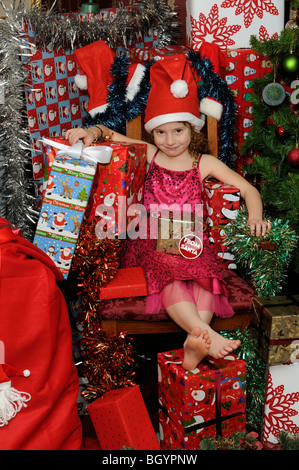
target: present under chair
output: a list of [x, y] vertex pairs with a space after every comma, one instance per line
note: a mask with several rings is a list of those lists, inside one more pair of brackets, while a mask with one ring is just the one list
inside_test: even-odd
[[[154, 315], [145, 315], [146, 296], [134, 297], [104, 300], [101, 302], [99, 316], [100, 314], [102, 329], [108, 333], [117, 335], [121, 332], [125, 332], [130, 335], [143, 334], [176, 333], [182, 331], [169, 317], [166, 311], [162, 310]], [[223, 319], [215, 316], [212, 321], [211, 325], [214, 330], [233, 330], [239, 327], [243, 330], [250, 324], [252, 308], [252, 298], [254, 295], [254, 290], [233, 270], [224, 268], [223, 273], [226, 281], [229, 294], [229, 301], [236, 314], [232, 317]], [[216, 119], [207, 116], [207, 136], [209, 143], [211, 154], [218, 156], [218, 127]], [[127, 124], [127, 135], [136, 139], [141, 139], [141, 117], [138, 117]]]

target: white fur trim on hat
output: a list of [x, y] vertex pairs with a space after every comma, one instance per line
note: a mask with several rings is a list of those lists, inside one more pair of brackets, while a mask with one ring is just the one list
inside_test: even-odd
[[76, 74], [74, 80], [77, 86], [80, 90], [87, 90], [87, 76], [85, 75]]
[[99, 113], [103, 113], [107, 108], [108, 107], [108, 103], [106, 103], [102, 105], [95, 108], [92, 108], [94, 109], [88, 111], [91, 116], [93, 117], [97, 114]]
[[199, 118], [198, 118], [192, 114], [187, 112], [181, 112], [177, 113], [173, 113], [156, 116], [147, 122], [144, 127], [147, 132], [150, 132], [157, 127], [163, 124], [170, 122], [188, 122], [193, 125], [195, 130], [198, 132], [201, 130], [205, 123], [205, 119], [203, 115]]
[[126, 97], [127, 100], [130, 101], [133, 99], [139, 90], [140, 84], [145, 72], [145, 67], [141, 64], [137, 64], [137, 66], [131, 79], [127, 86]]
[[204, 97], [200, 102], [200, 110], [203, 114], [216, 118], [218, 122], [221, 118], [223, 111], [223, 105], [219, 102], [213, 99], [214, 98]]
[[175, 98], [182, 98], [186, 97], [189, 91], [187, 82], [185, 80], [179, 79], [174, 81], [173, 81], [170, 87], [171, 92]]

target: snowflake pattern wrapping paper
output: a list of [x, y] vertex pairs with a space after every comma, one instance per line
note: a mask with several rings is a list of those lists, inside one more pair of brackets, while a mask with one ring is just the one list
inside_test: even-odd
[[264, 411], [262, 437], [263, 442], [277, 443], [281, 432], [285, 431], [293, 435], [299, 433], [299, 363], [292, 364], [283, 364], [270, 366], [268, 369]]
[[223, 49], [239, 48], [250, 47], [250, 36], [255, 35], [260, 39], [279, 35], [284, 28], [284, 0], [216, 0], [209, 2], [202, 0], [186, 0], [186, 26], [187, 44], [194, 49], [198, 50], [204, 41], [216, 44]]

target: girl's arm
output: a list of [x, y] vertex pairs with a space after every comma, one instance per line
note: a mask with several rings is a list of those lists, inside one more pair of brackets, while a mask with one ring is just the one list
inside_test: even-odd
[[264, 236], [267, 230], [271, 228], [271, 224], [267, 221], [263, 220], [263, 206], [261, 197], [259, 191], [240, 175], [232, 170], [217, 158], [210, 155], [204, 154], [200, 161], [199, 167], [203, 181], [206, 177], [213, 177], [220, 181], [234, 186], [240, 190], [240, 196], [244, 199], [248, 212], [248, 224], [251, 230], [252, 235], [260, 236], [260, 235]]
[[75, 144], [78, 140], [82, 139], [85, 147], [89, 146], [98, 139], [102, 137], [108, 137], [111, 141], [116, 142], [128, 142], [146, 144], [148, 148], [147, 153], [147, 162], [150, 163], [156, 150], [155, 146], [144, 141], [130, 138], [124, 135], [111, 130], [107, 127], [101, 124], [102, 125], [92, 126], [86, 129], [82, 128], [78, 128], [70, 129], [66, 132], [65, 138], [69, 141], [71, 145]]

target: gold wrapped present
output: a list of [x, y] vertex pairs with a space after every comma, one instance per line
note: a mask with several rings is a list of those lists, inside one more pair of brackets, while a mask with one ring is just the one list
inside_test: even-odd
[[299, 295], [291, 296], [277, 296], [269, 298], [258, 297], [253, 299], [253, 306], [254, 310], [253, 323], [258, 327], [258, 346], [262, 357], [268, 365], [299, 362]]
[[182, 237], [195, 232], [195, 221], [194, 216], [192, 213], [191, 216], [185, 220], [177, 219], [170, 217], [159, 217], [158, 224], [158, 235], [156, 249], [158, 251], [176, 255], [180, 255], [179, 245]]

